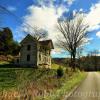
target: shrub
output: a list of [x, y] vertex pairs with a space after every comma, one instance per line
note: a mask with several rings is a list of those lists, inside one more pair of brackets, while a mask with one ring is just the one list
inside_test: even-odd
[[63, 68], [59, 66], [59, 68], [57, 70], [57, 77], [62, 77], [64, 73]]

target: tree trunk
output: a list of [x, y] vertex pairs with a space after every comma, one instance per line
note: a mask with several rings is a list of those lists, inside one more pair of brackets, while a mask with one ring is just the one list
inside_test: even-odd
[[73, 65], [72, 63], [73, 66], [72, 66], [75, 71], [76, 63], [76, 56], [74, 52], [73, 54], [73, 63], [72, 61]]
[[71, 57], [70, 63], [70, 67], [75, 71], [76, 63], [76, 50], [74, 50], [74, 51], [70, 53]]
[[73, 57], [71, 52], [71, 59], [69, 65], [72, 69], [73, 68], [73, 64], [72, 66], [73, 62]]

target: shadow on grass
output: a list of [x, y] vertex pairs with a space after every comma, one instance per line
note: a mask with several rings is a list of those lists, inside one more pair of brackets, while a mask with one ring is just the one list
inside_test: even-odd
[[35, 68], [37, 67], [29, 66], [21, 66], [13, 64], [0, 64], [0, 68]]

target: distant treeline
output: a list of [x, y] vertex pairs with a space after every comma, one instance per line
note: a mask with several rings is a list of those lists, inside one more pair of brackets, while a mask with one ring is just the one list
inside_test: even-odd
[[[78, 59], [76, 59], [76, 67], [80, 69], [80, 70], [93, 71], [100, 70], [100, 56], [84, 56]], [[70, 58], [53, 58], [52, 61], [53, 62], [58, 64], [62, 66], [62, 65], [66, 65], [64, 66], [68, 67], [70, 63]]]

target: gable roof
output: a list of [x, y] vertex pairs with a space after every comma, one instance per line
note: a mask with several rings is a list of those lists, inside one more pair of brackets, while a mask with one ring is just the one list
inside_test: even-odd
[[29, 39], [34, 40], [32, 41], [36, 41], [36, 40], [32, 35], [29, 34], [19, 43], [22, 44]]
[[[48, 46], [50, 45], [50, 48], [53, 49], [54, 49], [54, 46], [52, 40], [48, 39], [50, 40], [45, 40], [39, 41], [39, 44], [43, 46], [45, 45]], [[32, 35], [28, 34], [20, 43], [21, 44], [23, 44], [23, 42], [28, 40], [29, 38], [33, 41], [37, 41]]]
[[48, 45], [46, 46], [50, 45], [51, 49], [54, 49], [54, 46], [52, 40], [42, 40], [44, 41], [40, 41], [38, 42], [42, 45]]

